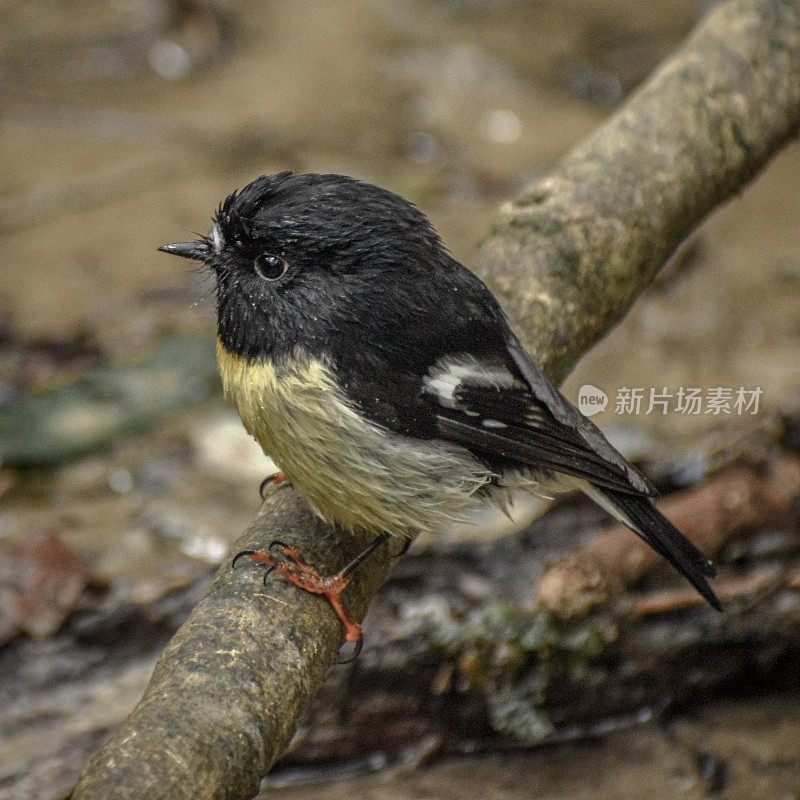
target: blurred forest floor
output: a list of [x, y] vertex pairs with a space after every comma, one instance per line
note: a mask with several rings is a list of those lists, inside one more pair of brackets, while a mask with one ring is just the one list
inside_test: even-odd
[[[50, 638], [69, 618], [116, 617], [169, 602], [170, 594], [204, 577], [254, 515], [267, 465], [220, 396], [213, 365], [213, 299], [210, 278], [156, 252], [157, 245], [205, 232], [215, 207], [230, 191], [259, 174], [285, 169], [344, 172], [386, 185], [421, 205], [456, 256], [469, 266], [494, 209], [600, 123], [687, 34], [703, 9], [698, 2], [451, 0], [229, 2], [220, 8], [200, 2], [5, 2], [0, 9], [0, 188], [0, 710], [0, 797], [63, 798], [92, 748], [140, 697], [154, 660], [153, 642], [120, 678], [70, 693], [70, 681], [99, 655], [91, 647], [72, 649]], [[672, 459], [710, 436], [744, 437], [761, 416], [614, 413], [614, 397], [622, 387], [761, 387], [761, 411], [796, 405], [800, 382], [800, 149], [791, 145], [750, 187], [707, 222], [617, 329], [583, 360], [564, 388], [573, 401], [583, 383], [600, 387], [612, 400], [595, 419], [628, 454], [655, 464]], [[780, 686], [734, 687], [716, 704], [586, 744], [558, 745], [535, 752], [448, 761], [408, 775], [352, 777], [337, 788], [292, 789], [293, 796], [416, 797], [525, 797], [800, 797], [800, 694], [784, 680]], [[55, 687], [47, 703], [10, 693], [2, 677], [22, 648], [40, 671], [31, 680]]]

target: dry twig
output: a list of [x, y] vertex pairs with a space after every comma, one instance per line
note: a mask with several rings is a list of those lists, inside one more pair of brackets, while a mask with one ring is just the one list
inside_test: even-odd
[[[772, 464], [767, 474], [753, 467], [735, 466], [728, 468], [705, 484], [671, 496], [659, 504], [662, 512], [706, 553], [714, 554], [731, 538], [749, 530], [763, 528], [772, 524], [783, 525], [797, 513], [795, 506], [800, 495], [800, 460], [794, 456], [785, 456]], [[597, 606], [611, 602], [659, 561], [659, 555], [623, 525], [617, 524], [609, 528], [583, 549], [569, 554], [546, 570], [538, 587], [538, 597], [550, 611], [562, 618], [578, 616]], [[695, 604], [696, 592], [673, 592], [670, 603]], [[728, 593], [723, 586], [716, 585], [724, 600]], [[731, 587], [730, 594], [738, 594], [743, 587]]]

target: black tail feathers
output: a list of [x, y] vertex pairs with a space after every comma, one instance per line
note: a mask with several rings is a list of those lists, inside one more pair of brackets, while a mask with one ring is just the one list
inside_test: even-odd
[[722, 610], [721, 603], [710, 586], [707, 579], [715, 576], [716, 572], [711, 561], [674, 526], [660, 513], [650, 498], [646, 496], [597, 487], [616, 509], [632, 523], [631, 527], [644, 541], [665, 558], [688, 580], [713, 608]]

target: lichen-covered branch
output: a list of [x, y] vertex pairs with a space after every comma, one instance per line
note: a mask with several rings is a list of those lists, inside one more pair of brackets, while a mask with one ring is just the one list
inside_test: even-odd
[[[674, 247], [716, 206], [738, 190], [800, 126], [800, 5], [794, 0], [730, 0], [716, 8], [688, 41], [612, 119], [578, 147], [548, 176], [502, 210], [482, 251], [480, 274], [503, 297], [516, 327], [552, 379], [560, 381], [579, 356], [620, 318]], [[274, 580], [262, 587], [259, 575], [247, 567], [232, 571], [227, 562], [199, 605], [163, 653], [144, 698], [104, 748], [93, 758], [73, 794], [75, 800], [145, 798], [249, 798], [288, 740], [335, 657], [341, 637], [339, 623], [324, 602]], [[276, 536], [297, 545], [324, 571], [334, 571], [364, 544], [321, 525], [291, 488], [275, 492], [235, 549], [265, 545]], [[387, 573], [391, 555], [384, 552], [362, 568], [348, 593], [349, 606], [360, 615]]]
[[791, 0], [733, 0], [720, 4], [686, 42], [619, 111], [574, 150], [548, 175], [502, 208], [483, 247], [480, 275], [501, 295], [514, 322], [546, 373], [556, 381], [563, 379], [578, 357], [619, 320], [670, 254], [713, 209], [736, 193], [769, 159], [776, 150], [798, 131], [800, 94], [798, 81], [800, 6]]

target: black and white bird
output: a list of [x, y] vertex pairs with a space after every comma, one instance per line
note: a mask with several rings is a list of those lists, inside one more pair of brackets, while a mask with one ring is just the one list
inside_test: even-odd
[[[650, 485], [608, 442], [602, 433], [549, 382], [513, 333], [498, 302], [484, 284], [450, 255], [424, 215], [410, 203], [385, 189], [338, 175], [281, 173], [257, 179], [221, 204], [209, 235], [193, 242], [162, 246], [163, 251], [206, 262], [216, 276], [219, 366], [226, 394], [233, 400], [246, 427], [319, 516], [348, 530], [365, 529], [379, 534], [374, 546], [394, 536], [405, 540], [420, 534], [460, 536], [513, 533], [526, 527], [541, 508], [541, 496], [578, 488], [623, 522], [680, 571], [714, 608], [721, 607], [707, 580], [715, 574], [711, 562], [656, 509]], [[313, 571], [292, 548], [284, 548], [284, 558], [249, 554], [310, 591], [320, 591]], [[353, 564], [340, 573], [348, 580]], [[348, 628], [349, 640], [361, 634]]]

